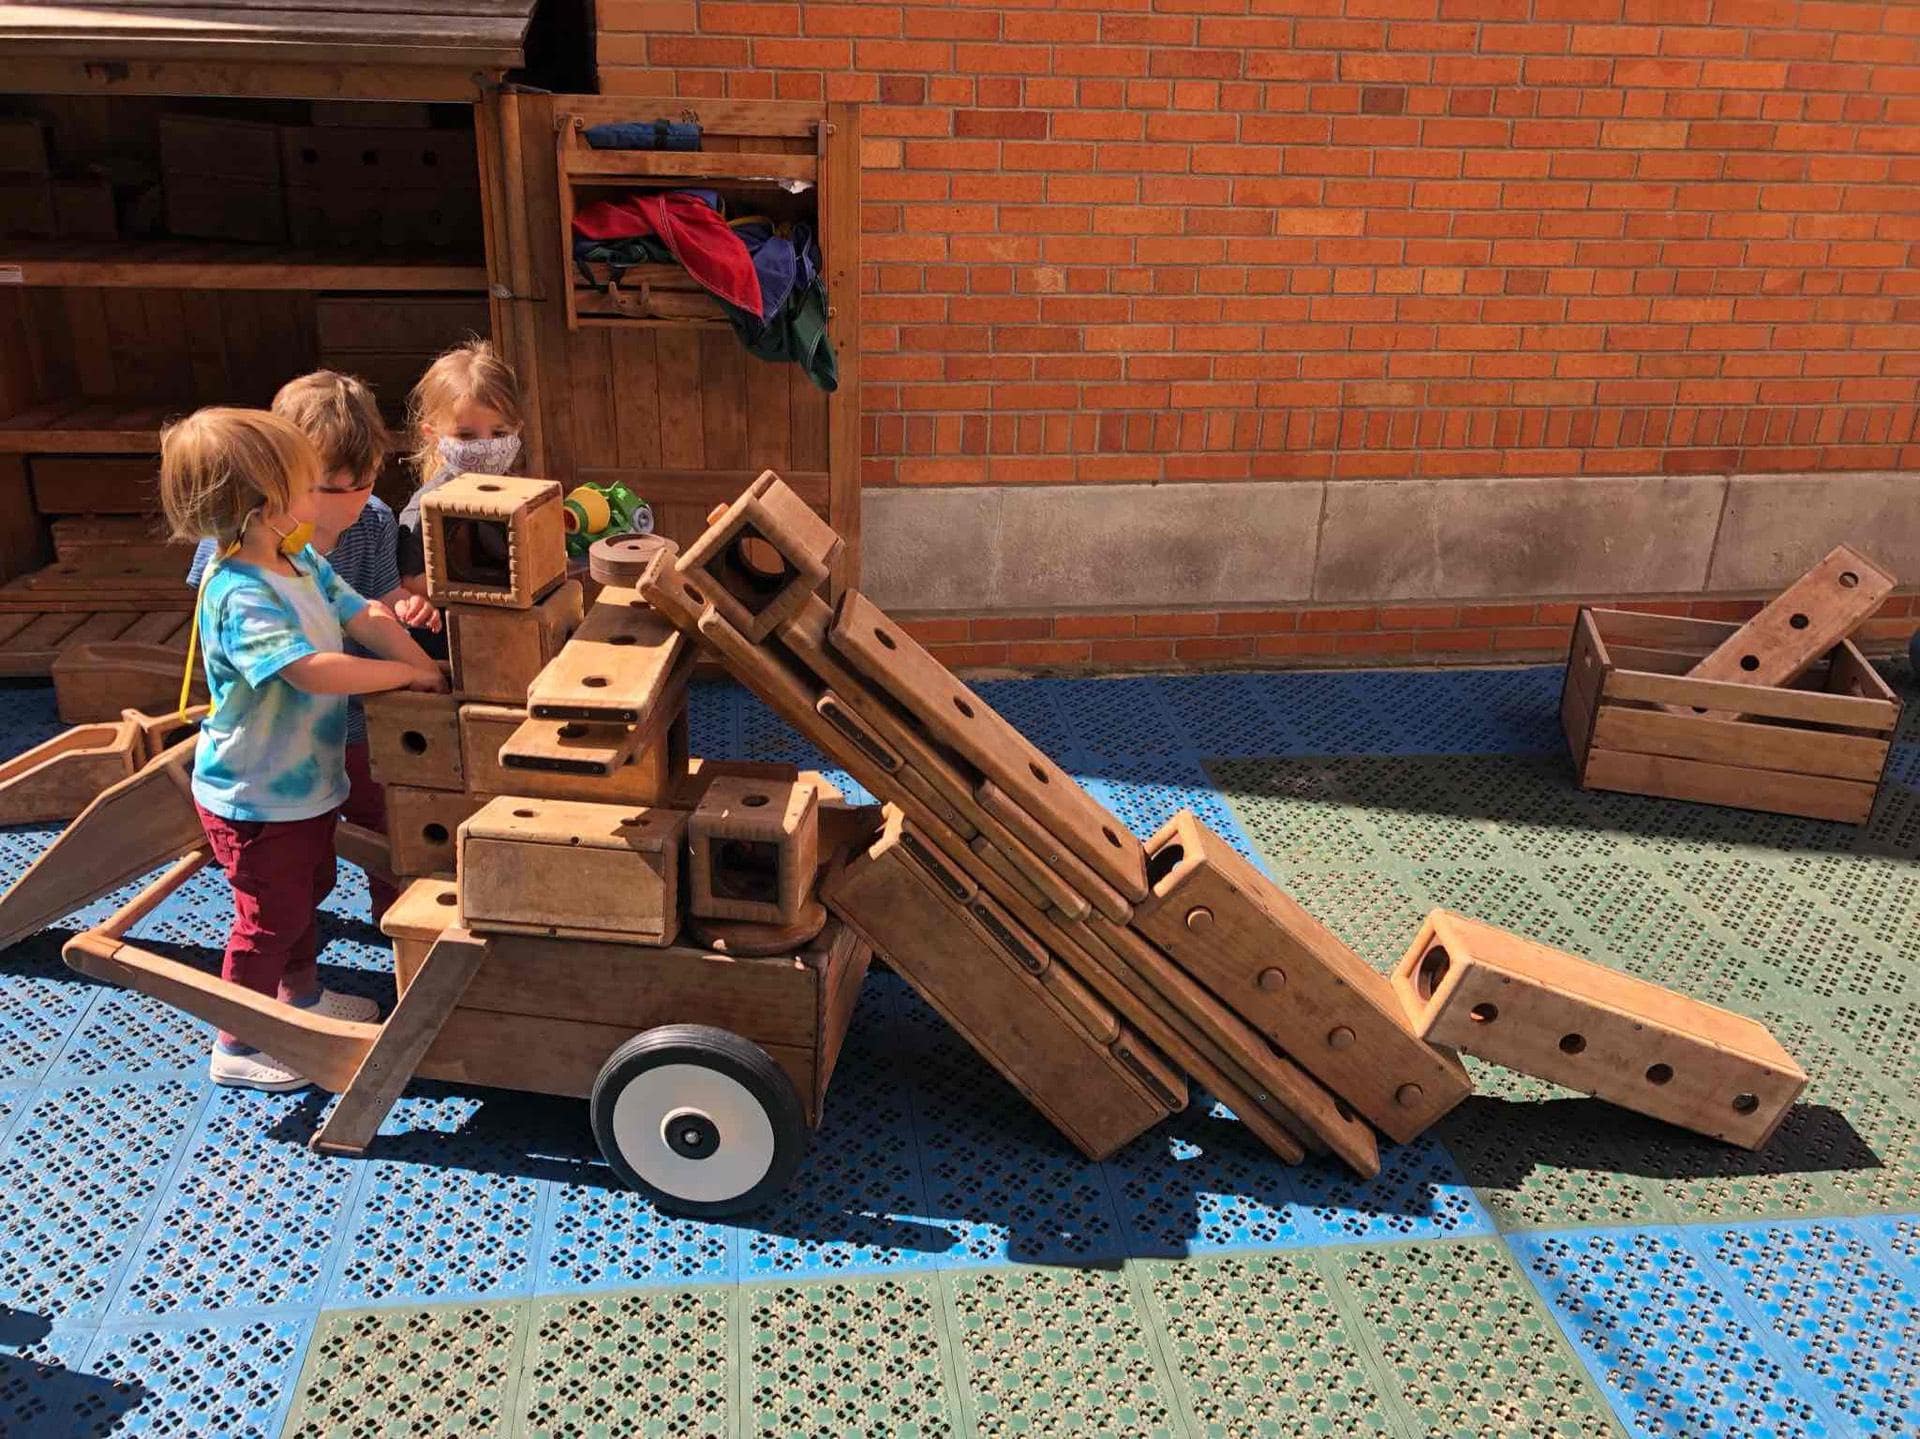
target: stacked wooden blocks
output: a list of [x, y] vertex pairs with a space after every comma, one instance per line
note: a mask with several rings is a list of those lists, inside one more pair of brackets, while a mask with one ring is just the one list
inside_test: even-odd
[[1561, 718], [1581, 786], [1858, 823], [1870, 817], [1888, 761], [1902, 703], [1849, 638], [1893, 588], [1894, 579], [1857, 551], [1839, 546], [1744, 625], [1599, 609], [1582, 609], [1576, 623], [1562, 696]]
[[[775, 477], [766, 473], [684, 553], [658, 552], [634, 587], [663, 617], [713, 652], [736, 678], [886, 803], [884, 830], [822, 887], [826, 908], [862, 934], [980, 1054], [1090, 1157], [1105, 1156], [1186, 1103], [1188, 1076], [1224, 1102], [1284, 1161], [1328, 1151], [1364, 1175], [1379, 1168], [1377, 1132], [1404, 1143], [1467, 1097], [1472, 1084], [1455, 1051], [1462, 1048], [1743, 1143], [1763, 1140], [1805, 1078], [1747, 1022], [1650, 986], [1593, 984], [1598, 967], [1506, 935], [1501, 944], [1527, 947], [1539, 989], [1553, 1000], [1483, 1044], [1484, 1030], [1441, 1023], [1452, 1011], [1376, 972], [1192, 815], [1182, 812], [1146, 844], [858, 591], [830, 606], [816, 595], [841, 541]], [[1572, 1064], [1560, 1039], [1581, 1025], [1615, 1049], [1646, 1055], [1613, 1037], [1658, 1009], [1673, 1043], [1641, 1066], [1689, 1072], [1686, 1086], [1614, 1086]], [[1766, 1074], [1695, 1061], [1734, 1032]], [[1480, 925], [1478, 948], [1460, 948], [1454, 980], [1507, 954]], [[764, 857], [746, 865], [770, 905], [778, 866]], [[1511, 1044], [1507, 1035], [1551, 1030], [1551, 1044]], [[778, 851], [783, 831], [767, 823], [759, 841]], [[739, 797], [726, 790], [714, 802], [730, 814]], [[736, 882], [711, 870], [694, 885]]]

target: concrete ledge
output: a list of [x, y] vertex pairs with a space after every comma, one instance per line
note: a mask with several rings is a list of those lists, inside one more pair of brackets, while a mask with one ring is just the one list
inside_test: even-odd
[[1853, 545], [1908, 586], [1920, 581], [1920, 475], [1905, 473], [1859, 473], [1844, 475], [1787, 475], [1735, 476], [1730, 482], [1724, 516], [1707, 581], [1710, 591], [1771, 590], [1782, 587], [1841, 543]]

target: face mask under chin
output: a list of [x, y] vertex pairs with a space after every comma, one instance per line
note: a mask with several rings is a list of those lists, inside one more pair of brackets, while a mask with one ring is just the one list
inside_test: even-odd
[[507, 475], [520, 454], [521, 440], [518, 435], [472, 439], [442, 438], [437, 443], [438, 452], [445, 465], [455, 473], [473, 473], [493, 475]]

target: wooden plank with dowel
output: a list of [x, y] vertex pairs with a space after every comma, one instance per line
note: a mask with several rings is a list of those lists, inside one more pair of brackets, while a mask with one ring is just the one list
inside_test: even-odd
[[1873, 614], [1896, 584], [1895, 578], [1854, 549], [1841, 544], [1797, 580], [1688, 672], [1692, 678], [1764, 686], [1782, 685], [1793, 679]]
[[1767, 1029], [1756, 1021], [1450, 911], [1435, 910], [1392, 975], [1414, 1027], [1429, 1040], [1752, 1150], [1766, 1145], [1808, 1078]]

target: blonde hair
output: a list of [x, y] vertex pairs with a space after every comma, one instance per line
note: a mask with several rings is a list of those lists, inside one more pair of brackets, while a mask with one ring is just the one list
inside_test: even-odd
[[321, 477], [320, 458], [312, 442], [290, 421], [265, 411], [216, 406], [204, 408], [165, 428], [161, 435], [160, 494], [175, 539], [212, 538], [224, 548], [238, 539], [247, 514], [261, 508], [284, 510], [301, 494], [317, 485]]
[[277, 392], [272, 403], [272, 413], [292, 423], [304, 433], [317, 450], [324, 476], [344, 469], [358, 480], [377, 473], [394, 441], [381, 416], [372, 390], [359, 378], [323, 368], [290, 381]]
[[425, 433], [428, 423], [444, 429], [443, 420], [462, 402], [475, 402], [495, 411], [517, 429], [524, 423], [515, 373], [487, 340], [472, 338], [442, 353], [425, 372], [410, 393], [406, 419], [415, 445], [410, 461], [419, 484], [430, 482], [440, 464], [436, 439]]

